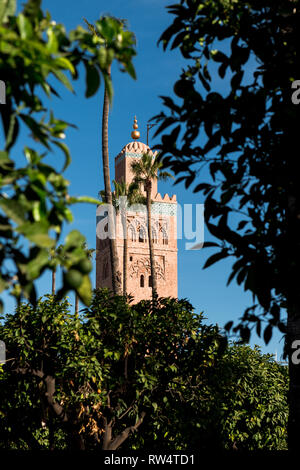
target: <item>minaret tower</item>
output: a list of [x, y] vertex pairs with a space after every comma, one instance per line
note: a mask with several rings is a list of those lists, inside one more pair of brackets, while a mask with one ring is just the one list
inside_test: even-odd
[[[177, 297], [177, 203], [175, 194], [171, 197], [166, 194], [162, 197], [157, 191], [157, 179], [152, 182], [152, 231], [153, 235], [155, 264], [158, 290], [158, 295], [162, 297]], [[147, 227], [147, 218], [146, 205], [136, 207], [132, 206], [127, 209], [127, 225], [128, 247], [127, 272], [127, 293], [132, 295], [135, 302], [145, 299], [150, 299], [152, 294], [152, 285]], [[127, 144], [115, 158], [115, 180], [119, 182], [124, 181], [128, 184], [132, 182], [134, 176], [131, 167], [132, 162], [141, 157], [145, 153], [152, 154], [154, 159], [157, 152], [152, 152], [149, 146], [137, 140], [140, 136], [136, 117], [135, 116], [131, 136], [133, 141]], [[97, 236], [96, 275], [96, 287], [112, 287], [109, 242], [108, 238], [103, 240]], [[116, 234], [120, 276], [123, 277], [123, 237], [120, 216], [117, 212]], [[100, 223], [105, 224], [105, 213]]]

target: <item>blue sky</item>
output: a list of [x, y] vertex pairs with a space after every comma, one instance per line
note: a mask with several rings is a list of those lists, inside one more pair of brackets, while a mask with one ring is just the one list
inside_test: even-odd
[[[159, 95], [172, 95], [174, 83], [178, 78], [184, 64], [177, 50], [164, 52], [157, 44], [159, 37], [171, 22], [172, 17], [167, 12], [165, 6], [174, 2], [159, 0], [113, 0], [106, 2], [91, 0], [84, 2], [77, 0], [43, 0], [43, 9], [49, 10], [54, 21], [64, 23], [68, 31], [80, 24], [84, 27], [83, 16], [92, 22], [105, 14], [127, 19], [129, 29], [135, 33], [137, 40], [137, 56], [134, 60], [137, 77], [136, 81], [119, 71], [117, 67], [113, 68], [114, 98], [109, 120], [109, 146], [112, 178], [113, 172], [114, 158], [126, 144], [132, 140], [130, 136], [134, 115], [137, 116], [141, 136], [139, 140], [146, 143], [146, 129], [147, 121], [163, 109]], [[67, 133], [66, 142], [70, 149], [72, 157], [72, 162], [65, 175], [70, 181], [70, 195], [89, 195], [97, 198], [98, 191], [104, 187], [102, 175], [101, 152], [101, 115], [103, 95], [103, 85], [96, 95], [88, 99], [84, 98], [84, 81], [85, 75], [82, 70], [80, 79], [76, 82], [74, 95], [62, 89], [62, 99], [53, 99], [51, 104], [57, 117], [76, 124], [77, 129], [70, 129]], [[237, 320], [252, 302], [250, 295], [234, 283], [226, 287], [227, 279], [230, 273], [231, 260], [222, 261], [203, 271], [202, 267], [207, 257], [213, 250], [188, 251], [184, 249], [185, 240], [178, 240], [178, 272], [179, 298], [188, 298], [198, 312], [203, 311], [208, 323], [217, 323], [222, 327], [228, 320]], [[74, 222], [65, 228], [64, 235], [73, 228], [79, 229], [86, 237], [89, 247], [95, 247], [95, 206], [85, 204], [74, 206]], [[200, 194], [196, 195], [182, 185], [172, 186], [172, 183], [159, 183], [160, 193], [176, 194], [181, 205], [203, 203]], [[279, 358], [283, 347], [283, 342], [280, 334], [275, 334], [267, 348], [258, 337], [253, 336], [251, 344], [260, 344], [264, 352], [278, 353]], [[51, 273], [46, 273], [38, 283], [39, 296], [49, 292], [51, 284]], [[59, 165], [61, 156], [51, 154], [51, 164]], [[24, 135], [22, 139], [22, 145], [33, 145], [28, 136]], [[7, 309], [13, 309], [12, 303], [8, 298], [6, 302]], [[158, 139], [150, 139], [150, 145], [158, 144]], [[211, 240], [210, 236], [205, 231], [205, 240]], [[95, 281], [95, 269], [92, 274], [93, 285]], [[21, 142], [17, 148], [21, 154]]]

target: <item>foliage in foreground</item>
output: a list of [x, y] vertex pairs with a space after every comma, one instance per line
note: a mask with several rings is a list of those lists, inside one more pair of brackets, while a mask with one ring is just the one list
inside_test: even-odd
[[[175, 99], [163, 96], [164, 110], [158, 117], [161, 124], [156, 134], [170, 128], [161, 138], [160, 150], [165, 164], [178, 176], [177, 182], [184, 181], [186, 187], [203, 195], [206, 226], [215, 240], [205, 246], [216, 247], [216, 252], [206, 260], [205, 268], [229, 256], [233, 261], [228, 283], [235, 280], [253, 295], [253, 305], [246, 309], [240, 322], [234, 326], [232, 321], [226, 326], [248, 341], [253, 330], [267, 342], [271, 340], [273, 328], [286, 333], [286, 311], [299, 322], [299, 301], [297, 277], [299, 271], [300, 253], [299, 185], [296, 176], [297, 161], [293, 151], [297, 146], [299, 107], [292, 102], [293, 82], [297, 79], [299, 67], [296, 35], [299, 22], [299, 0], [251, 0], [242, 2], [222, 0], [181, 0], [167, 8], [174, 20], [161, 36], [160, 41], [164, 48], [178, 49], [186, 64], [174, 86]], [[210, 177], [204, 172], [209, 169]]]
[[[51, 108], [51, 98], [58, 97], [62, 88], [73, 92], [73, 82], [85, 71], [86, 84], [85, 95], [88, 99], [97, 92], [102, 78], [111, 99], [113, 90], [107, 71], [108, 65], [115, 59], [123, 71], [136, 78], [132, 61], [135, 52], [133, 34], [112, 17], [102, 17], [94, 23], [99, 36], [91, 37], [89, 31], [80, 26], [68, 34], [63, 24], [54, 22], [49, 13], [42, 10], [40, 0], [28, 0], [16, 14], [16, 0], [0, 0], [0, 79], [6, 84], [6, 103], [0, 106], [0, 111], [4, 139], [0, 149], [0, 292], [5, 291], [20, 301], [22, 295], [34, 304], [36, 300], [36, 280], [48, 269], [54, 271], [59, 264], [63, 267], [62, 288], [58, 293], [63, 298], [69, 290], [74, 290], [85, 305], [90, 303], [92, 291], [89, 275], [91, 268], [87, 255], [82, 247], [86, 239], [77, 231], [73, 230], [65, 240], [62, 252], [58, 255], [55, 249], [61, 242], [61, 235], [64, 224], [73, 221], [71, 206], [78, 202], [91, 202], [98, 204], [97, 200], [90, 197], [71, 197], [69, 193], [69, 183], [62, 174], [71, 162], [69, 149], [63, 140], [71, 124], [57, 117]], [[55, 149], [62, 153], [65, 161], [58, 170], [50, 159]], [[24, 143], [23, 156], [18, 155], [16, 145], [22, 132], [30, 135]], [[0, 308], [4, 305], [0, 297]]]
[[[205, 245], [215, 247], [217, 251], [207, 259], [204, 268], [230, 256], [233, 261], [228, 283], [234, 280], [251, 293], [253, 300], [236, 324], [230, 317], [225, 329], [238, 334], [246, 342], [254, 331], [268, 343], [275, 328], [285, 335], [285, 354], [289, 363], [289, 407], [288, 450], [298, 451], [298, 437], [300, 433], [300, 365], [292, 358], [300, 339], [300, 301], [298, 279], [300, 260], [300, 196], [298, 178], [298, 159], [294, 157], [298, 142], [299, 105], [297, 97], [299, 93], [299, 43], [296, 38], [300, 12], [298, 0], [249, 0], [245, 1], [211, 0], [180, 0], [167, 8], [174, 20], [161, 36], [160, 41], [164, 48], [179, 49], [186, 63], [173, 88], [176, 98], [163, 97], [165, 109], [158, 117], [161, 124], [157, 133], [170, 129], [162, 135], [160, 149], [166, 167], [170, 167], [178, 177], [177, 182], [184, 181], [186, 187], [202, 194], [205, 205], [205, 220], [207, 229], [215, 239]], [[210, 176], [202, 171], [209, 168]]]
[[203, 449], [208, 448], [269, 449], [285, 449], [287, 412], [287, 370], [274, 361], [270, 355], [262, 355], [259, 350], [244, 346], [227, 346], [217, 327], [203, 324], [203, 314], [196, 315], [187, 300], [161, 299], [153, 306], [152, 301], [143, 301], [136, 305], [129, 305], [123, 297], [114, 297], [106, 290], [97, 290], [94, 295], [91, 307], [81, 312], [80, 316], [72, 313], [68, 301], [57, 302], [52, 296], [40, 299], [36, 308], [23, 303], [13, 315], [7, 315], [0, 327], [0, 336], [6, 343], [8, 360], [0, 377], [0, 436], [1, 448], [12, 449], [97, 449], [113, 449], [166, 448], [179, 450], [189, 448]]

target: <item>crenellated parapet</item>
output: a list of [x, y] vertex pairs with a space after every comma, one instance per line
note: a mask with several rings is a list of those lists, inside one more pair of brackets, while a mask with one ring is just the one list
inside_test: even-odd
[[176, 195], [175, 194], [171, 196], [170, 197], [167, 193], [162, 197], [163, 196], [159, 193], [157, 193], [154, 198], [153, 201], [156, 202], [162, 202], [177, 203]]

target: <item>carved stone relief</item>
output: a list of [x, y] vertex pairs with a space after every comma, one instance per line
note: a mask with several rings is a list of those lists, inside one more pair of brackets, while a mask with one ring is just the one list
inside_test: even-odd
[[[136, 260], [136, 261], [132, 263], [129, 270], [129, 274], [131, 278], [137, 278], [142, 274], [148, 273], [150, 276], [151, 272], [150, 259], [146, 257], [141, 257]], [[157, 279], [161, 279], [165, 280], [165, 271], [164, 267], [163, 258], [161, 264], [159, 261], [155, 260], [155, 267]]]

